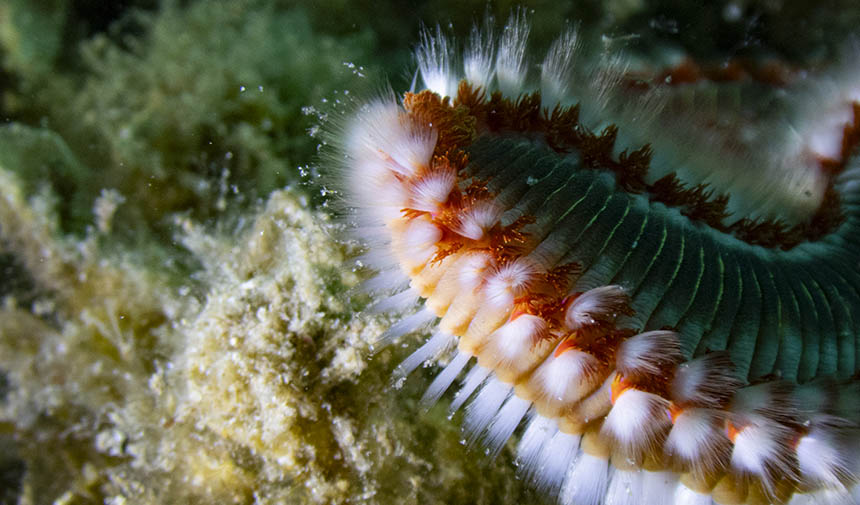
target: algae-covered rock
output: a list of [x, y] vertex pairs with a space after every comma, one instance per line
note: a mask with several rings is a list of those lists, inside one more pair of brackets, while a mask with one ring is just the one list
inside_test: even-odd
[[454, 503], [506, 503], [523, 493], [507, 459], [489, 477], [459, 440], [459, 431], [438, 409], [421, 416], [414, 403], [420, 380], [401, 392], [389, 387], [388, 373], [405, 350], [397, 348], [371, 357], [365, 339], [382, 331], [381, 321], [360, 318], [355, 311], [364, 301], [344, 295], [359, 281], [355, 273], [342, 267], [346, 247], [334, 239], [327, 217], [308, 208], [307, 198], [292, 190], [275, 192], [242, 230], [234, 234], [213, 233], [185, 218], [178, 222], [183, 242], [203, 265], [197, 280], [174, 289], [156, 274], [141, 268], [126, 257], [101, 257], [97, 247], [71, 244], [55, 234], [56, 226], [35, 201], [23, 199], [18, 177], [0, 166], [2, 237], [32, 274], [41, 296], [28, 306], [8, 296], [0, 313], [0, 365], [11, 385], [0, 409], [4, 432], [11, 433], [27, 470], [21, 485], [23, 503], [63, 502], [172, 503], [187, 501], [219, 503], [390, 503], [402, 500]]

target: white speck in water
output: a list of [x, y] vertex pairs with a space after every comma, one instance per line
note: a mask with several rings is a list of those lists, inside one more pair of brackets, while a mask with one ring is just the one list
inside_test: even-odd
[[740, 6], [735, 2], [730, 2], [725, 5], [722, 13], [723, 17], [726, 22], [735, 22], [739, 21], [742, 15], [742, 10]]

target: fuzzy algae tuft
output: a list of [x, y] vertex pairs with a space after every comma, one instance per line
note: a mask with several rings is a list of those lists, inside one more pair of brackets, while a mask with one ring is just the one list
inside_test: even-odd
[[369, 358], [363, 335], [380, 333], [382, 322], [360, 318], [342, 293], [357, 282], [355, 274], [341, 268], [345, 247], [332, 239], [327, 217], [308, 208], [306, 197], [292, 190], [276, 191], [238, 235], [212, 233], [187, 218], [178, 222], [183, 242], [203, 264], [199, 281], [190, 288], [168, 289], [164, 278], [127, 260], [101, 257], [95, 244], [69, 242], [55, 235], [56, 222], [23, 196], [17, 178], [3, 167], [0, 176], [5, 195], [0, 206], [3, 240], [23, 263], [38, 294], [30, 304], [8, 295], [0, 312], [0, 365], [10, 386], [0, 406], [4, 438], [11, 438], [26, 469], [21, 485], [21, 503], [175, 503], [184, 501], [244, 503], [390, 503], [401, 498], [452, 503], [493, 502], [517, 495], [518, 481], [502, 469], [489, 479], [479, 476], [480, 469], [442, 414], [418, 416], [418, 407], [389, 390], [388, 373], [399, 350]]

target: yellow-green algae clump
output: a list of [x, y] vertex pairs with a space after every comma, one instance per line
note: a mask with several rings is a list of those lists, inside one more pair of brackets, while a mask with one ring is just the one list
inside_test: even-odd
[[[27, 469], [20, 484], [20, 503], [175, 503], [184, 502], [277, 503], [390, 503], [402, 500], [455, 503], [497, 502], [520, 486], [506, 463], [486, 479], [474, 453], [459, 444], [459, 431], [438, 411], [422, 416], [412, 401], [416, 393], [392, 391], [387, 378], [398, 350], [369, 359], [365, 339], [383, 328], [357, 316], [344, 292], [358, 280], [343, 264], [345, 249], [331, 237], [327, 217], [309, 209], [304, 195], [293, 190], [275, 191], [237, 235], [210, 232], [189, 219], [177, 219], [181, 240], [202, 264], [195, 287], [174, 287], [162, 272], [145, 269], [128, 257], [101, 255], [96, 228], [81, 242], [58, 236], [57, 222], [43, 196], [26, 199], [14, 174], [0, 166], [2, 240], [27, 276], [32, 298], [28, 303], [8, 293], [0, 313], [0, 364], [8, 383], [0, 411], [4, 437], [11, 440]], [[109, 225], [110, 215], [98, 217]]]
[[[352, 252], [340, 241], [328, 215], [315, 209], [295, 166], [310, 159], [317, 142], [306, 135], [300, 105], [316, 103], [355, 76], [342, 64], [358, 51], [372, 51], [373, 40], [365, 34], [337, 40], [312, 32], [302, 11], [250, 0], [226, 3], [214, 10], [211, 3], [165, 4], [156, 12], [140, 13], [132, 31], [81, 40], [81, 66], [68, 70], [26, 69], [27, 57], [12, 57], [17, 47], [37, 48], [7, 23], [3, 49], [8, 79], [0, 106], [7, 123], [0, 128], [0, 423], [0, 503], [511, 503], [533, 496], [516, 477], [508, 454], [493, 464], [461, 444], [458, 425], [446, 419], [443, 405], [423, 414], [416, 403], [432, 372], [424, 369], [399, 392], [389, 386], [389, 373], [409, 350], [398, 346], [371, 356], [366, 341], [382, 332], [389, 322], [357, 315], [369, 300], [351, 289], [361, 280], [346, 260]], [[62, 21], [74, 17], [64, 11], [45, 28], [70, 32]], [[279, 29], [288, 30], [269, 48], [259, 47]], [[3, 5], [8, 9], [25, 9], [33, 3], [14, 0]], [[57, 45], [47, 48], [46, 58], [59, 58]], [[313, 80], [325, 83], [312, 88], [301, 84]], [[52, 8], [65, 9], [71, 4], [59, 1]]]

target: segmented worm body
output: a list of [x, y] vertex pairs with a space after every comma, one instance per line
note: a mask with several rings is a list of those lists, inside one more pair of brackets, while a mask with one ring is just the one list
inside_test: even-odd
[[516, 452], [524, 475], [566, 505], [631, 504], [859, 504], [860, 390], [856, 377], [860, 355], [860, 160], [855, 156], [858, 82], [849, 71], [813, 82], [783, 83], [776, 109], [800, 101], [782, 116], [748, 119], [701, 98], [711, 84], [705, 77], [668, 84], [643, 77], [631, 60], [605, 51], [587, 52], [573, 29], [563, 33], [541, 61], [539, 79], [531, 76], [525, 47], [529, 24], [517, 13], [498, 35], [476, 27], [457, 71], [451, 43], [440, 33], [425, 33], [416, 54], [425, 90], [371, 100], [357, 108], [344, 127], [342, 192], [353, 213], [357, 234], [370, 249], [361, 259], [379, 272], [365, 284], [372, 292], [389, 292], [376, 309], [405, 314], [375, 345], [432, 324], [432, 336], [394, 371], [401, 378], [426, 361], [451, 353], [422, 400], [432, 405], [457, 381], [461, 385], [450, 404], [453, 412], [465, 404], [464, 431], [494, 455], [522, 427]]

